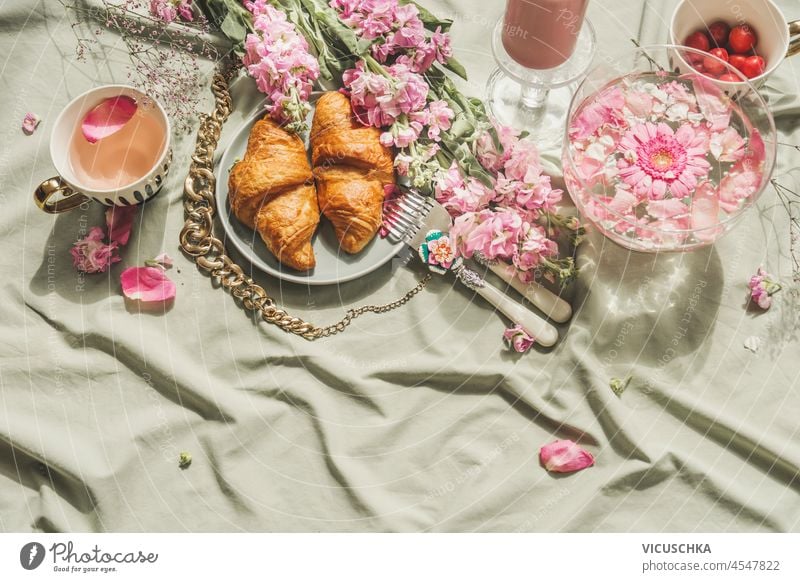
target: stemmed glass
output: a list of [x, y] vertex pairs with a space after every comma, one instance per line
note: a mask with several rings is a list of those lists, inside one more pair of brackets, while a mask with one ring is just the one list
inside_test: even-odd
[[501, 123], [527, 132], [540, 146], [555, 145], [561, 140], [572, 91], [572, 85], [584, 75], [592, 61], [595, 51], [595, 34], [590, 22], [585, 17], [588, 0], [508, 0], [504, 16], [499, 20], [493, 32], [492, 47], [498, 67], [491, 75], [487, 85], [489, 106], [494, 117]]

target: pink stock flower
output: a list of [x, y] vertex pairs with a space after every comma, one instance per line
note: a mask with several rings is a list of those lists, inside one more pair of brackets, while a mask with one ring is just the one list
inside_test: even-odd
[[268, 96], [267, 112], [277, 123], [285, 123], [291, 131], [305, 130], [307, 113], [311, 110], [308, 101], [314, 84], [320, 73], [318, 60], [310, 54], [307, 42], [282, 11], [276, 9], [263, 0], [254, 0], [244, 4], [253, 15], [253, 27], [256, 33], [249, 33], [245, 39], [245, 53], [242, 60], [249, 74], [256, 82], [258, 89]]
[[466, 213], [456, 218], [450, 232], [451, 236], [456, 242], [460, 251], [467, 258], [471, 258], [476, 251], [480, 252], [490, 260], [497, 258], [509, 260], [514, 256], [518, 246], [520, 232], [523, 227], [523, 221], [521, 216], [513, 210], [500, 208], [496, 210], [488, 209]]
[[138, 210], [138, 206], [112, 206], [107, 209], [105, 214], [109, 240], [123, 246], [127, 244], [129, 239], [133, 224]]
[[150, 14], [170, 24], [179, 17], [185, 21], [193, 21], [194, 15], [191, 6], [191, 0], [151, 0], [150, 5]]
[[85, 273], [99, 273], [107, 271], [110, 266], [115, 263], [122, 259], [116, 254], [118, 247], [118, 242], [112, 242], [108, 245], [103, 242], [105, 237], [103, 230], [99, 227], [92, 227], [86, 237], [76, 242], [71, 249], [74, 267], [78, 270]]
[[402, 64], [414, 73], [425, 73], [435, 62], [444, 63], [452, 56], [450, 36], [439, 27], [429, 36], [420, 17], [418, 7], [412, 3], [400, 4], [399, 0], [332, 0], [328, 3], [337, 13], [340, 20], [355, 31], [358, 37], [368, 41], [374, 41], [370, 48], [372, 56], [380, 63], [387, 63], [393, 55], [395, 64]]
[[505, 330], [503, 336], [509, 346], [515, 350], [516, 352], [523, 353], [527, 352], [535, 342], [535, 338], [531, 336], [518, 324]]
[[428, 114], [427, 118], [428, 134], [428, 138], [438, 142], [441, 131], [446, 131], [450, 129], [452, 120], [455, 114], [445, 101], [441, 100], [437, 100], [428, 104]]
[[536, 183], [541, 172], [541, 165], [538, 150], [534, 143], [528, 140], [518, 140], [508, 153], [509, 156], [504, 165], [504, 172], [506, 177], [515, 180], [521, 181], [527, 183]]
[[423, 78], [401, 63], [385, 68], [391, 78], [367, 70], [364, 61], [359, 61], [354, 69], [350, 69], [343, 74], [344, 85], [350, 92], [350, 97], [355, 116], [362, 124], [382, 128], [390, 126], [402, 115], [409, 115], [423, 111], [426, 105], [428, 87]]
[[[542, 226], [525, 222], [520, 230], [518, 247], [512, 258], [512, 262], [522, 273], [528, 273], [540, 265], [544, 257], [555, 256], [558, 252], [558, 247], [556, 242], [547, 237], [547, 234]], [[531, 280], [526, 275], [526, 279]]]
[[756, 274], [752, 276], [748, 284], [751, 298], [761, 309], [766, 310], [770, 308], [772, 303], [772, 296], [781, 290], [782, 286], [775, 280], [773, 276], [768, 273], [760, 266]]
[[665, 197], [668, 188], [671, 195], [676, 198], [688, 197], [696, 186], [699, 178], [703, 178], [709, 173], [710, 165], [705, 158], [706, 144], [702, 134], [698, 134], [690, 124], [684, 123], [675, 131], [664, 122], [656, 124], [648, 122], [635, 125], [627, 131], [620, 141], [620, 151], [624, 156], [618, 163], [620, 177], [640, 195], [645, 195], [651, 199], [660, 199]]
[[454, 161], [447, 172], [441, 172], [434, 184], [434, 192], [436, 200], [442, 204], [454, 217], [465, 213], [474, 212], [486, 207], [493, 196], [493, 192], [479, 181], [471, 177], [465, 180], [462, 176], [457, 163]]
[[571, 440], [559, 440], [552, 443], [542, 446], [540, 450], [540, 460], [548, 472], [566, 473], [584, 469], [594, 464], [594, 457], [588, 452]]
[[34, 113], [28, 112], [25, 116], [22, 123], [22, 128], [23, 132], [27, 135], [32, 135], [38, 126], [40, 122], [40, 118]]
[[492, 172], [496, 172], [500, 170], [504, 162], [503, 153], [497, 146], [492, 136], [489, 132], [484, 132], [475, 140], [475, 155], [482, 166], [486, 169]]
[[174, 282], [169, 279], [161, 268], [145, 266], [146, 267], [131, 267], [124, 270], [120, 276], [120, 280], [124, 296], [131, 300], [138, 300], [146, 303], [155, 302], [164, 302], [174, 298], [176, 294], [176, 287]]

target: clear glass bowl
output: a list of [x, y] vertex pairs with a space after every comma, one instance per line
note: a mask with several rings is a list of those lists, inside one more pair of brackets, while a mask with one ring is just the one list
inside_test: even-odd
[[[771, 112], [761, 96], [734, 67], [708, 54], [687, 47], [660, 45], [637, 48], [615, 58], [608, 58], [591, 70], [577, 89], [570, 106], [562, 156], [565, 183], [579, 211], [607, 237], [628, 249], [649, 252], [690, 250], [711, 244], [735, 226], [745, 211], [754, 204], [770, 180], [775, 161], [776, 133]], [[707, 68], [736, 76], [739, 82], [726, 82], [696, 71], [690, 63], [703, 63]]]

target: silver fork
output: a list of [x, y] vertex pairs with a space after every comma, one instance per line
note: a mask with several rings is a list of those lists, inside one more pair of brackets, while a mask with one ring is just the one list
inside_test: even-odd
[[[420, 248], [437, 230], [445, 234], [449, 232], [452, 222], [450, 215], [444, 207], [430, 197], [425, 197], [411, 190], [404, 190], [400, 196], [387, 202], [384, 206], [384, 216], [383, 223], [391, 239], [404, 242], [416, 252], [421, 252]], [[466, 267], [461, 259], [456, 259], [449, 268], [460, 282], [480, 295], [513, 322], [519, 325], [542, 346], [548, 347], [554, 345], [558, 338], [558, 331], [554, 326], [523, 305], [515, 301], [487, 282], [476, 272]], [[436, 271], [442, 273], [446, 271], [431, 267]]]

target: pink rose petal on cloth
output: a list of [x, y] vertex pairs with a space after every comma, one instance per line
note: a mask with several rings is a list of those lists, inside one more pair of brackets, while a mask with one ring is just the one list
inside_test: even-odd
[[106, 210], [106, 219], [109, 241], [116, 242], [121, 246], [125, 246], [128, 242], [137, 211], [137, 206], [130, 206], [126, 207], [118, 206], [112, 206]]
[[36, 129], [40, 122], [40, 118], [35, 113], [29, 112], [25, 114], [22, 124], [22, 128], [23, 132], [27, 135], [32, 135]]
[[111, 265], [122, 260], [117, 254], [118, 244], [112, 241], [109, 245], [104, 243], [104, 234], [102, 229], [98, 227], [92, 227], [84, 238], [76, 242], [70, 250], [73, 260], [73, 265], [78, 271], [86, 273], [101, 273], [107, 271]]
[[127, 299], [138, 300], [144, 302], [164, 302], [174, 298], [176, 294], [176, 284], [168, 278], [162, 269], [154, 267], [131, 267], [124, 270], [120, 277], [123, 293]]
[[134, 115], [138, 108], [136, 101], [128, 96], [123, 95], [106, 99], [89, 111], [82, 122], [82, 131], [84, 136], [90, 143], [94, 143], [119, 131]]
[[540, 459], [547, 471], [562, 473], [572, 472], [584, 469], [594, 464], [594, 457], [588, 452], [571, 440], [559, 440], [541, 447], [540, 452]]
[[153, 259], [154, 261], [162, 265], [167, 268], [173, 267], [173, 261], [172, 257], [165, 252], [163, 252]]
[[531, 336], [518, 324], [517, 324], [512, 327], [505, 330], [503, 336], [510, 346], [518, 353], [524, 353], [528, 351], [534, 343], [536, 339]]

